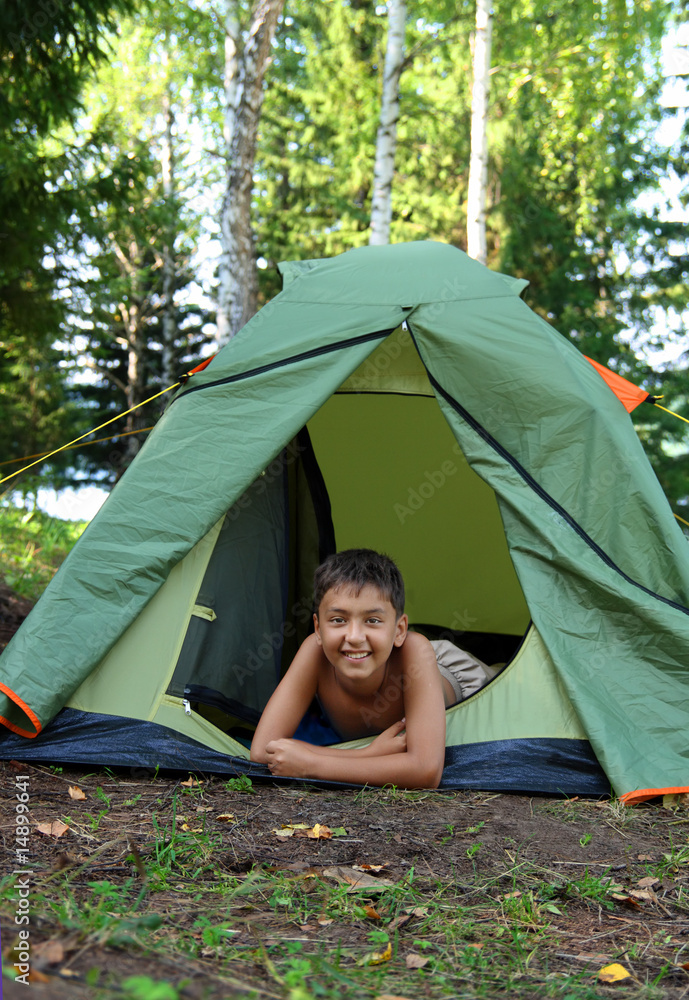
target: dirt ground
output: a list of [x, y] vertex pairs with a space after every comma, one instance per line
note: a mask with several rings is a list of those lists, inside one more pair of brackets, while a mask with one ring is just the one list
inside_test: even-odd
[[0, 580], [0, 652], [4, 649], [14, 633], [26, 617], [33, 606], [32, 602], [19, 596], [12, 591]]
[[[546, 960], [559, 975], [621, 962], [637, 984], [647, 984], [662, 974], [662, 997], [680, 998], [689, 994], [689, 911], [687, 907], [689, 811], [657, 805], [633, 809], [580, 800], [559, 801], [501, 794], [325, 791], [304, 787], [255, 786], [250, 793], [232, 790], [218, 778], [184, 786], [179, 778], [132, 779], [126, 775], [53, 771], [12, 762], [0, 765], [4, 795], [0, 809], [4, 872], [13, 872], [14, 786], [18, 773], [29, 777], [31, 837], [29, 853], [36, 891], [31, 918], [34, 996], [61, 999], [94, 996], [88, 984], [95, 968], [120, 980], [137, 973], [170, 983], [187, 982], [181, 995], [195, 998], [243, 995], [256, 988], [258, 995], [284, 996], [257, 962], [219, 966], [217, 949], [202, 947], [198, 921], [211, 907], [210, 883], [221, 877], [261, 870], [295, 879], [316, 875], [337, 884], [333, 868], [384, 864], [382, 875], [393, 881], [415, 879], [428, 899], [429, 885], [454, 887], [456, 910], [471, 909], [475, 929], [484, 923], [484, 932], [510, 917], [508, 904], [531, 900], [518, 917], [522, 925], [532, 919], [536, 931], [547, 918]], [[148, 896], [152, 909], [197, 947], [195, 956], [186, 954], [182, 965], [168, 954], [110, 942], [103, 928], [85, 926], [39, 901], [55, 873], [71, 871], [70, 891], [84, 915], [95, 907], [93, 884], [103, 880], [119, 886], [156, 870], [156, 843], [170, 844], [173, 832], [186, 829], [208, 846], [207, 863], [200, 862], [198, 850], [185, 859], [182, 840], [178, 840], [176, 865]], [[299, 940], [337, 948], [366, 948], [366, 922], [319, 925], [294, 913], [279, 912], [258, 891], [247, 906], [233, 911], [236, 929], [233, 944], [285, 937], [285, 921]], [[276, 829], [301, 823], [345, 830], [330, 839], [277, 836]], [[7, 965], [16, 933], [6, 902], [3, 907], [2, 946]], [[398, 930], [400, 948], [419, 934], [417, 917]], [[44, 825], [63, 819], [70, 828], [59, 836]], [[5, 997], [21, 996], [21, 987], [5, 979]], [[195, 884], [209, 887], [209, 896], [188, 894]], [[68, 788], [81, 788], [86, 798], [73, 800]]]

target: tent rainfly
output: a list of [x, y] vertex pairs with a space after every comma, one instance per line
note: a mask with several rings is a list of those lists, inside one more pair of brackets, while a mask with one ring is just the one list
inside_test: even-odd
[[[406, 579], [410, 621], [431, 637], [447, 635], [488, 662], [508, 663], [488, 686], [447, 712], [447, 754], [442, 786], [592, 795], [613, 791], [629, 804], [669, 791], [689, 791], [689, 550], [633, 429], [626, 405], [590, 362], [519, 299], [525, 282], [489, 270], [448, 244], [418, 242], [352, 250], [338, 257], [281, 264], [284, 287], [208, 365], [185, 380], [147, 441], [0, 660], [0, 756], [81, 763], [269, 774], [247, 758], [251, 731], [286, 665], [310, 628], [311, 576], [320, 558], [337, 548], [371, 547], [395, 557]], [[310, 717], [308, 738], [335, 741]]]

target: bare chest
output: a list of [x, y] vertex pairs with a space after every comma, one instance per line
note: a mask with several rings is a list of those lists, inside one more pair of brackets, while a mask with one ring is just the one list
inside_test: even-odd
[[402, 676], [393, 672], [383, 683], [377, 691], [368, 695], [359, 696], [344, 690], [330, 673], [325, 673], [319, 684], [318, 695], [321, 706], [327, 715], [330, 722], [344, 740], [355, 739], [378, 734], [405, 716]]

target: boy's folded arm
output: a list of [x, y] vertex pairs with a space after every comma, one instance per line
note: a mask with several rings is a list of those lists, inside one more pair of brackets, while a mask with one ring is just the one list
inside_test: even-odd
[[436, 788], [442, 775], [444, 753], [435, 760], [424, 754], [406, 751], [382, 756], [356, 756], [356, 751], [343, 750], [331, 752], [318, 752], [333, 748], [317, 748], [292, 740], [275, 740], [268, 753], [268, 766], [273, 774], [322, 780], [331, 780], [376, 785], [393, 784], [402, 788]]
[[312, 634], [302, 644], [287, 672], [276, 688], [263, 711], [252, 740], [250, 754], [251, 760], [264, 763], [268, 761], [266, 747], [271, 741], [292, 736], [316, 694], [317, 686], [319, 649]]

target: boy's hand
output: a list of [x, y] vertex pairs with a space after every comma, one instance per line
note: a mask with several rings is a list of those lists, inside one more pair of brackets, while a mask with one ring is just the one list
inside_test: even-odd
[[269, 742], [266, 747], [266, 763], [272, 774], [277, 775], [299, 777], [307, 777], [311, 776], [313, 760], [313, 756], [308, 747], [299, 741], [288, 738], [281, 738]]
[[377, 756], [406, 752], [407, 748], [407, 741], [405, 728], [407, 719], [403, 718], [389, 727], [377, 736], [371, 743], [368, 748], [370, 755]]

